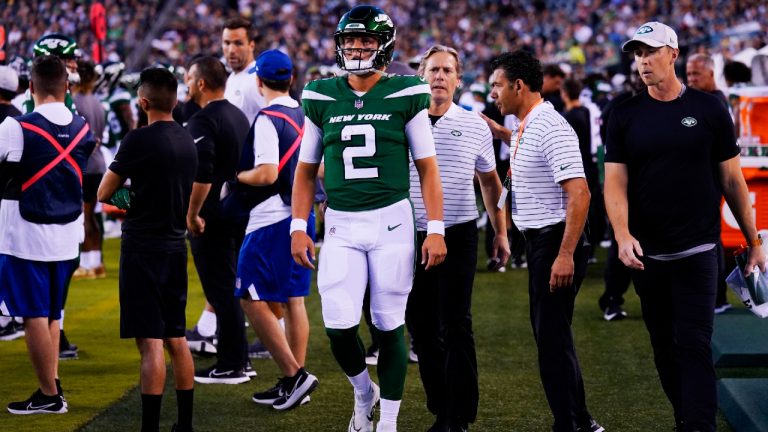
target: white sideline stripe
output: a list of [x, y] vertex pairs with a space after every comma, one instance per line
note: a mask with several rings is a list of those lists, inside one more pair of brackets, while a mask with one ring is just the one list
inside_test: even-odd
[[428, 84], [418, 84], [420, 85], [413, 86], [402, 90], [384, 97], [385, 99], [409, 96], [420, 94], [427, 94], [431, 95], [431, 91]]

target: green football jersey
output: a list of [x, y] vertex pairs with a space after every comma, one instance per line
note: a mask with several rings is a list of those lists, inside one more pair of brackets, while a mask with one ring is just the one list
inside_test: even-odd
[[421, 78], [414, 76], [394, 76], [384, 75], [371, 90], [358, 97], [349, 86], [346, 77], [340, 77], [314, 81], [306, 84], [302, 97], [305, 116], [323, 131], [322, 143], [325, 168], [324, 182], [330, 208], [343, 211], [360, 211], [382, 208], [409, 197], [409, 144], [406, 137], [405, 125], [420, 112], [429, 107], [431, 94], [429, 87]]
[[[32, 97], [30, 90], [27, 90], [25, 94], [26, 99], [22, 103], [23, 109], [23, 113], [26, 114], [33, 112], [35, 107], [35, 103]], [[76, 107], [70, 92], [68, 90], [65, 96], [65, 105], [73, 114], [77, 114]]]

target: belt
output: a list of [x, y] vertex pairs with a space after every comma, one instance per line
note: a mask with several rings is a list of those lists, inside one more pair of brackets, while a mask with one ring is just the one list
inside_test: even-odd
[[538, 236], [550, 233], [559, 230], [563, 230], [566, 222], [560, 222], [558, 223], [540, 228], [528, 229], [521, 230], [521, 232], [526, 239], [532, 239]]

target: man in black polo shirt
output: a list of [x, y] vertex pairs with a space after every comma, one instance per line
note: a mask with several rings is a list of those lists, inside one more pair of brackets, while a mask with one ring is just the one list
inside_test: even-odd
[[191, 62], [187, 76], [190, 101], [203, 108], [187, 120], [187, 129], [192, 136], [197, 147], [199, 164], [192, 192], [187, 219], [191, 248], [194, 260], [206, 298], [216, 311], [218, 334], [217, 363], [207, 369], [196, 371], [194, 380], [200, 383], [217, 383], [236, 384], [246, 382], [250, 379], [242, 370], [247, 361], [244, 316], [238, 300], [234, 295], [238, 255], [246, 226], [234, 223], [223, 216], [219, 199], [223, 183], [236, 179], [236, 172], [243, 145], [249, 132], [249, 125], [246, 115], [223, 97], [228, 74], [222, 63], [212, 56], [198, 57]]
[[[147, 115], [149, 125], [127, 133], [97, 192], [100, 202], [109, 202], [128, 211], [123, 226], [119, 275], [121, 318], [121, 338], [135, 338], [141, 355], [142, 432], [158, 431], [161, 404], [166, 372], [163, 349], [164, 342], [170, 355], [173, 368], [178, 407], [178, 423], [173, 430], [192, 431], [193, 379], [194, 367], [185, 336], [185, 311], [187, 296], [187, 255], [185, 239], [187, 210], [198, 163], [197, 153], [192, 136], [174, 121], [171, 113], [176, 103], [177, 81], [168, 70], [153, 67], [141, 73], [138, 89], [138, 104]], [[123, 185], [127, 178], [131, 180], [130, 192]]]
[[607, 137], [605, 195], [608, 214], [612, 223], [622, 262], [631, 269], [654, 352], [656, 366], [663, 388], [673, 407], [677, 431], [715, 432], [717, 406], [716, 381], [710, 348], [718, 274], [717, 249], [720, 233], [720, 202], [723, 194], [750, 246], [747, 271], [757, 267], [764, 272], [766, 258], [754, 224], [746, 185], [740, 168], [739, 153], [730, 116], [714, 96], [683, 86], [675, 75], [674, 64], [679, 55], [676, 33], [669, 27], [659, 22], [649, 22], [638, 28], [632, 40], [624, 44], [623, 50], [633, 52], [640, 76], [648, 89], [616, 107], [610, 118]]

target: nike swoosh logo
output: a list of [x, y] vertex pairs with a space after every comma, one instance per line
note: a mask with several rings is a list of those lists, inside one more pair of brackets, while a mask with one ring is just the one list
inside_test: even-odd
[[387, 227], [388, 231], [392, 231], [402, 225], [402, 223], [398, 224], [394, 226], [390, 226], [388, 225]]
[[231, 372], [229, 371], [227, 371], [220, 373], [215, 370], [211, 372], [212, 377], [213, 376], [222, 376], [227, 375]]
[[55, 405], [55, 403], [45, 404], [47, 405], [36, 406], [32, 406], [34, 405], [30, 402], [28, 405], [28, 410], [32, 410], [45, 409], [51, 407]]
[[569, 164], [561, 165], [560, 168], [561, 171], [566, 169], [570, 167], [572, 164], [573, 163]]
[[201, 136], [199, 137], [194, 139], [194, 143], [196, 143], [205, 138], [203, 137], [205, 136]]

